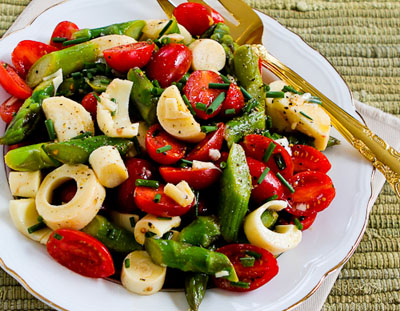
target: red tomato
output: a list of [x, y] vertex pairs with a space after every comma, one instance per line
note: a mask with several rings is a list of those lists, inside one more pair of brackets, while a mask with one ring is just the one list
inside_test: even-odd
[[94, 121], [96, 119], [97, 111], [97, 100], [95, 96], [96, 93], [95, 92], [91, 92], [84, 96], [84, 97], [81, 102], [82, 106], [90, 113]]
[[23, 101], [15, 97], [11, 97], [5, 101], [0, 107], [0, 116], [5, 123], [9, 124], [12, 120], [14, 115], [16, 114], [23, 103]]
[[272, 171], [269, 171], [261, 183], [259, 185], [258, 181], [267, 166], [262, 162], [248, 157], [246, 158], [252, 179], [252, 183], [253, 187], [251, 193], [251, 199], [260, 204], [264, 202], [267, 199], [277, 194], [279, 200], [283, 198], [284, 191], [284, 187]]
[[306, 171], [295, 174], [289, 181], [296, 192], [293, 193], [288, 193], [287, 198], [289, 205], [286, 209], [289, 213], [298, 216], [308, 216], [314, 213], [321, 211], [329, 206], [329, 205], [335, 196], [335, 189], [331, 179], [324, 173], [313, 171]]
[[58, 229], [52, 233], [47, 243], [47, 249], [49, 254], [58, 262], [62, 265], [75, 272], [84, 276], [95, 278], [100, 278], [107, 277], [115, 273], [114, 265], [111, 255], [107, 249], [102, 243], [91, 236], [83, 232], [71, 229]]
[[176, 184], [183, 180], [184, 180], [193, 188], [197, 190], [203, 189], [208, 187], [217, 181], [221, 175], [221, 171], [218, 169], [208, 168], [210, 169], [194, 169], [190, 168], [168, 167], [160, 167], [159, 170], [161, 175], [166, 182]]
[[[243, 292], [254, 290], [265, 284], [269, 281], [278, 273], [279, 269], [276, 259], [271, 253], [266, 250], [251, 244], [229, 244], [231, 245], [226, 245], [216, 250], [218, 252], [225, 254], [230, 260], [234, 267], [240, 282], [248, 283], [250, 287], [246, 288], [236, 286], [226, 279], [224, 278], [214, 278], [215, 284], [220, 288], [232, 291]], [[245, 266], [240, 259], [247, 257], [251, 257], [255, 258], [254, 265], [252, 266]], [[260, 258], [256, 258], [251, 253], [256, 253], [260, 255]]]
[[45, 44], [41, 42], [29, 40], [23, 40], [16, 46], [12, 53], [12, 62], [15, 68], [21, 77], [25, 77], [32, 65], [40, 58], [44, 55], [59, 50], [52, 46]]
[[157, 80], [163, 88], [168, 87], [173, 82], [177, 82], [186, 74], [189, 69], [191, 65], [192, 59], [192, 52], [183, 44], [172, 43], [166, 45], [161, 48], [153, 55], [148, 64], [146, 70], [148, 77], [153, 80]]
[[115, 47], [110, 49], [108, 49], [103, 52], [105, 60], [110, 67], [118, 71], [123, 72], [128, 72], [132, 68], [137, 67], [142, 68], [149, 62], [153, 52], [155, 45], [154, 43], [148, 43], [145, 41]]
[[219, 150], [221, 149], [224, 137], [225, 126], [222, 122], [217, 124], [218, 129], [215, 131], [208, 134], [201, 142], [197, 144], [194, 148], [186, 157], [186, 159], [192, 161], [192, 160], [205, 161], [205, 162], [210, 161], [214, 161], [210, 154], [211, 149]]
[[218, 167], [220, 167], [221, 162], [225, 162], [226, 163], [229, 156], [229, 153], [224, 151], [222, 153], [221, 151], [221, 156], [219, 160], [218, 158], [217, 162], [216, 160], [214, 164]]
[[[293, 163], [289, 154], [285, 149], [277, 143], [275, 143], [276, 146], [271, 156], [266, 164], [270, 168], [272, 172], [277, 173], [279, 172], [285, 179], [287, 179], [293, 176]], [[256, 134], [252, 134], [246, 136], [241, 144], [243, 147], [247, 156], [251, 157], [257, 160], [262, 161], [265, 153], [271, 143], [275, 141], [267, 137], [260, 135]], [[276, 163], [279, 159], [283, 160], [285, 168], [281, 170]]]
[[[149, 156], [155, 161], [161, 164], [172, 164], [183, 158], [185, 154], [186, 148], [185, 144], [180, 142], [171, 136], [165, 131], [161, 127], [160, 125], [156, 124], [148, 129], [146, 136], [146, 149]], [[172, 149], [162, 152], [158, 149], [169, 145]]]
[[239, 113], [244, 106], [245, 106], [245, 102], [243, 94], [238, 86], [233, 83], [231, 83], [222, 106], [221, 115], [224, 116], [232, 116], [232, 114], [227, 115], [225, 112], [228, 109], [235, 109], [235, 114]]
[[121, 212], [130, 213], [135, 209], [135, 206], [133, 196], [136, 187], [135, 183], [137, 179], [151, 179], [154, 174], [155, 170], [153, 165], [148, 161], [143, 159], [135, 158], [130, 158], [125, 161], [125, 165], [128, 171], [128, 179], [121, 184], [118, 188], [117, 193], [117, 197], [119, 209]]
[[214, 23], [216, 24], [217, 23], [224, 23], [225, 21], [222, 15], [218, 12], [212, 8], [210, 6], [211, 11], [211, 15]]
[[330, 162], [324, 154], [318, 150], [310, 146], [304, 145], [295, 145], [291, 148], [292, 150], [292, 158], [294, 166], [294, 173], [305, 171], [318, 171], [324, 173], [328, 172], [331, 167]]
[[176, 18], [179, 24], [183, 25], [192, 35], [197, 36], [201, 35], [214, 23], [212, 10], [207, 6], [197, 3], [182, 3], [174, 9], [173, 14]]
[[[195, 198], [192, 203], [185, 207], [183, 207], [173, 200], [164, 194], [164, 185], [160, 185], [157, 189], [153, 188], [140, 186], [136, 187], [134, 194], [134, 200], [137, 207], [143, 211], [159, 217], [167, 217], [180, 216], [188, 212], [195, 202]], [[154, 201], [155, 197], [158, 194], [162, 195], [158, 203]]]
[[65, 48], [70, 46], [65, 46], [64, 47], [62, 43], [57, 43], [53, 42], [53, 38], [57, 37], [62, 38], [66, 38], [66, 40], [70, 40], [73, 39], [73, 34], [80, 29], [79, 28], [76, 24], [75, 24], [69, 21], [62, 21], [56, 26], [51, 37], [50, 44], [51, 45], [59, 49]]
[[222, 78], [216, 73], [212, 71], [199, 70], [194, 72], [190, 75], [186, 84], [183, 90], [195, 112], [197, 117], [201, 119], [206, 120], [215, 116], [216, 116], [223, 107], [222, 103], [212, 114], [207, 114], [206, 111], [199, 110], [196, 106], [197, 103], [202, 103], [209, 107], [217, 96], [223, 92], [223, 90], [215, 89], [209, 89], [209, 83], [223, 83]]
[[13, 67], [4, 62], [0, 61], [0, 85], [10, 94], [20, 99], [25, 99], [31, 96], [32, 91], [28, 85], [25, 82], [17, 73]]

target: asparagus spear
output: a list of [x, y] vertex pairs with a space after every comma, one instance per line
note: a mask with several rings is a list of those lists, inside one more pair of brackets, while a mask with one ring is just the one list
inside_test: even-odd
[[209, 277], [207, 274], [201, 273], [189, 273], [185, 278], [185, 295], [191, 311], [197, 311], [205, 295], [207, 284]]

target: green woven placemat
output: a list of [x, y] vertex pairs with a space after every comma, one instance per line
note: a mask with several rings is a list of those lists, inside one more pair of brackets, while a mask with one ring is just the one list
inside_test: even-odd
[[[356, 99], [389, 113], [400, 116], [400, 1], [386, 0], [367, 1], [335, 0], [320, 1], [262, 0], [249, 0], [250, 5], [277, 19], [282, 24], [300, 35], [312, 46], [325, 55], [344, 77]], [[400, 204], [388, 185], [385, 186], [372, 211], [366, 233], [356, 252], [343, 269], [324, 306], [322, 311], [351, 310], [374, 311], [387, 310], [400, 310]], [[51, 310], [47, 306], [37, 300], [28, 293], [13, 279], [0, 269], [0, 310]], [[4, 33], [30, 0], [0, 0], [0, 36]]]

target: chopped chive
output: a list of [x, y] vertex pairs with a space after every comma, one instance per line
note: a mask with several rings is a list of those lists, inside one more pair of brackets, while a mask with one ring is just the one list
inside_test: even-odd
[[55, 43], [62, 43], [68, 40], [67, 39], [66, 37], [55, 37], [51, 40]]
[[153, 200], [155, 203], [159, 203], [161, 199], [161, 194], [159, 193], [157, 193], [154, 198]]
[[252, 98], [252, 96], [241, 86], [240, 85], [240, 89], [243, 94], [244, 98], [247, 100], [253, 99]]
[[99, 103], [100, 101], [101, 103], [101, 100], [99, 96], [95, 93], [93, 93], [93, 95]]
[[282, 90], [282, 92], [290, 92], [300, 95], [304, 94], [303, 93], [298, 91], [291, 86], [285, 85]]
[[241, 257], [243, 258], [239, 258], [242, 265], [242, 266], [247, 267], [253, 267], [255, 262], [255, 258], [253, 257]]
[[168, 151], [172, 149], [172, 146], [171, 145], [167, 145], [162, 147], [161, 147], [156, 150], [157, 153], [162, 153]]
[[158, 80], [153, 80], [152, 82], [155, 87], [160, 88], [161, 88], [161, 87]]
[[135, 185], [136, 186], [141, 186], [154, 188], [158, 188], [159, 186], [159, 182], [155, 180], [137, 179], [136, 178]]
[[268, 84], [264, 84], [264, 88], [265, 92], [269, 92], [270, 90], [270, 86]]
[[211, 89], [229, 89], [230, 85], [230, 83], [209, 83], [208, 87]]
[[165, 37], [161, 39], [161, 43], [162, 45], [166, 45], [170, 43], [170, 38], [169, 37]]
[[82, 43], [90, 40], [90, 37], [83, 37], [79, 38], [70, 40], [67, 40], [62, 43], [63, 46], [67, 46], [69, 45]]
[[207, 109], [206, 112], [209, 115], [213, 114], [217, 109], [218, 109], [225, 99], [226, 94], [223, 92], [219, 94]]
[[300, 230], [303, 230], [303, 225], [298, 218], [294, 218], [294, 223], [296, 227]]
[[159, 34], [158, 38], [161, 38], [171, 25], [173, 22], [172, 18], [171, 20], [168, 21], [168, 22], [163, 28]]
[[86, 70], [88, 71], [86, 72], [93, 74], [97, 74], [98, 70], [97, 68], [91, 68]]
[[63, 238], [63, 236], [59, 234], [56, 232], [55, 232], [53, 236], [54, 238], [58, 240], [62, 240]]
[[300, 111], [300, 114], [307, 118], [307, 119], [312, 120], [314, 119], [312, 118], [302, 111]]
[[162, 220], [170, 220], [173, 218], [171, 217], [157, 217], [157, 219]]
[[211, 132], [215, 131], [219, 128], [216, 126], [201, 126], [201, 131], [207, 134]]
[[261, 184], [264, 180], [264, 179], [268, 173], [269, 173], [270, 169], [269, 167], [266, 167], [260, 176], [257, 182], [259, 184]]
[[89, 131], [85, 132], [84, 132], [70, 139], [80, 139], [89, 137], [93, 135], [92, 132], [87, 132]]
[[37, 231], [46, 227], [46, 224], [42, 221], [40, 222], [36, 223], [38, 224], [33, 225], [28, 228], [27, 229], [28, 233], [31, 234]]
[[247, 290], [250, 286], [250, 283], [246, 282], [242, 282], [241, 281], [237, 282], [230, 282], [231, 285], [235, 287], [246, 288]]
[[226, 76], [222, 74], [220, 74], [220, 76], [225, 83], [231, 83], [230, 79]]
[[270, 91], [269, 90], [266, 94], [266, 97], [269, 98], [284, 98], [284, 92]]
[[194, 162], [184, 159], [179, 160], [183, 163], [190, 165], [194, 164], [192, 163]]
[[86, 75], [89, 80], [90, 80], [94, 77], [93, 76], [91, 72], [87, 72], [87, 74]]
[[129, 219], [130, 225], [133, 229], [135, 226], [135, 217], [131, 216]]
[[225, 161], [222, 161], [219, 166], [220, 166], [221, 170], [222, 169], [226, 168], [227, 164]]
[[187, 97], [185, 96], [187, 95], [183, 95], [182, 97], [184, 101], [184, 102], [193, 116], [196, 116], [196, 112], [194, 110]]
[[111, 101], [115, 103], [116, 103], [116, 98], [111, 98]]
[[8, 64], [6, 63], [4, 63], [3, 66], [6, 70], [8, 66]]
[[108, 84], [106, 85], [110, 84], [110, 80], [105, 79], [101, 79], [100, 82], [102, 84]]
[[111, 112], [111, 116], [115, 116], [116, 114], [116, 110], [112, 111]]
[[284, 170], [286, 167], [286, 163], [284, 159], [280, 153], [279, 154], [275, 154], [273, 157], [275, 162], [279, 169], [280, 170]]
[[130, 260], [128, 257], [127, 260], [126, 258], [124, 262], [125, 268], [129, 268], [130, 266]]
[[278, 199], [278, 195], [275, 194], [270, 197], [264, 200], [263, 203], [264, 204], [271, 201]]
[[295, 193], [295, 190], [294, 189], [282, 175], [278, 172], [279, 173], [276, 173], [277, 178], [288, 188], [291, 193]]
[[231, 109], [226, 109], [224, 113], [226, 115], [236, 114], [234, 113], [236, 112], [234, 108], [229, 108]]
[[307, 101], [307, 102], [312, 103], [313, 103], [317, 104], [322, 105], [322, 103], [321, 99], [315, 96], [313, 96], [308, 100]]
[[276, 144], [273, 142], [271, 142], [268, 146], [265, 152], [262, 160], [264, 161], [262, 162], [268, 162], [268, 161], [270, 158], [273, 152], [276, 147]]
[[50, 140], [55, 140], [56, 138], [56, 133], [54, 127], [53, 121], [51, 119], [47, 119], [45, 122], [45, 124]]
[[204, 103], [198, 102], [196, 104], [196, 109], [203, 111], [206, 111], [207, 109], [207, 107]]
[[251, 100], [251, 102], [250, 100], [244, 108], [244, 112], [248, 113], [249, 112], [257, 105], [257, 101], [253, 100]]
[[39, 215], [37, 218], [38, 223], [39, 222], [43, 222], [44, 221], [43, 217]]
[[82, 77], [82, 73], [80, 72], [73, 72], [72, 74], [71, 72], [71, 77], [75, 78], [79, 78]]
[[245, 251], [246, 255], [254, 257], [255, 259], [259, 259], [263, 256], [257, 252], [248, 250]]

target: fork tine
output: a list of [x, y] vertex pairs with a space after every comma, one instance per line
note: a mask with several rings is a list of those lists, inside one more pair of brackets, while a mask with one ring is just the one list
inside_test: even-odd
[[170, 19], [172, 17], [175, 7], [170, 1], [166, 0], [157, 0], [158, 2], [158, 3]]
[[259, 19], [258, 15], [254, 12], [252, 8], [245, 2], [241, 0], [218, 0], [235, 18], [241, 21], [245, 21], [250, 22]]

